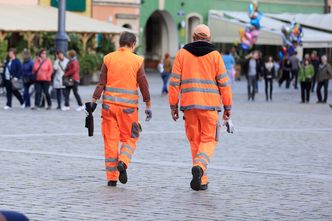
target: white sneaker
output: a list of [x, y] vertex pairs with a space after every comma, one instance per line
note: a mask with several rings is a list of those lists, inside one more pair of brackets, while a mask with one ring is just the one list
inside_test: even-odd
[[24, 102], [21, 106], [21, 107], [23, 110], [26, 106]]
[[12, 108], [11, 107], [7, 105], [4, 107], [4, 110], [8, 110]]
[[76, 111], [79, 111], [77, 112], [85, 110], [85, 106], [83, 104], [81, 107], [80, 105], [77, 109], [76, 107]]
[[69, 106], [65, 106], [60, 109], [63, 111], [69, 111], [70, 109], [70, 107]]

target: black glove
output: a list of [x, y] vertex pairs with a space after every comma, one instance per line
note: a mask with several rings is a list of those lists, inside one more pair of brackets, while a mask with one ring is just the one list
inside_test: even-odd
[[171, 112], [172, 118], [175, 122], [178, 118], [179, 120], [179, 111], [177, 106], [171, 106]]
[[227, 127], [226, 128], [226, 131], [229, 133], [234, 133], [234, 126], [231, 120], [231, 119], [224, 121], [223, 126]]
[[97, 106], [97, 104], [96, 103], [88, 102], [86, 103], [85, 104], [85, 111], [87, 115], [85, 121], [85, 127], [88, 128], [88, 136], [93, 136], [94, 129], [94, 125], [93, 114], [92, 114], [96, 108]]
[[150, 121], [152, 118], [152, 110], [149, 108], [148, 107], [145, 111], [146, 116], [146, 120], [144, 121]]

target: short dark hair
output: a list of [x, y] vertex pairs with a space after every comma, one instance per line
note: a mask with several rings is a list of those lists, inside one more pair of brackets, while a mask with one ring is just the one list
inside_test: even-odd
[[12, 52], [15, 56], [16, 54], [16, 49], [15, 48], [11, 48], [10, 47], [9, 52]]
[[56, 53], [56, 55], [63, 54], [64, 56], [65, 53], [61, 50], [57, 50]]
[[134, 44], [136, 43], [136, 36], [132, 33], [126, 31], [121, 33], [119, 41], [120, 47], [122, 47], [126, 46], [130, 47]]
[[40, 55], [44, 52], [48, 53], [47, 52], [47, 50], [44, 48], [40, 50], [38, 54], [38, 56], [42, 56]]

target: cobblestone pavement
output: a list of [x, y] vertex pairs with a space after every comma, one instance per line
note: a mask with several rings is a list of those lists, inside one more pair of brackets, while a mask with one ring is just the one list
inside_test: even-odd
[[[42, 110], [36, 111], [19, 109], [16, 99], [12, 111], [0, 110], [0, 209], [21, 211], [33, 220], [221, 220], [332, 220], [332, 110], [326, 105], [315, 104], [316, 97], [313, 93], [310, 104], [299, 104], [300, 92], [293, 89], [288, 90], [276, 88], [273, 102], [265, 102], [262, 83], [255, 103], [246, 101], [246, 83], [237, 82], [234, 87], [234, 98], [233, 121], [236, 126], [236, 133], [232, 135], [223, 133], [223, 138], [209, 167], [210, 182], [209, 189], [204, 192], [195, 192], [190, 189], [191, 171], [190, 149], [184, 133], [182, 120], [175, 123], [171, 120], [166, 97], [160, 97], [160, 76], [149, 75], [152, 93], [154, 114], [152, 122], [147, 123], [142, 120], [143, 130], [133, 161], [128, 170], [129, 181], [126, 186], [119, 184], [117, 188], [106, 187], [103, 156], [103, 146], [100, 130], [100, 110], [96, 111], [96, 135], [90, 139], [83, 127], [85, 113], [72, 111], [67, 112]], [[85, 101], [89, 100], [93, 86], [79, 88]], [[0, 97], [0, 105], [4, 106], [4, 97]], [[331, 104], [332, 91], [329, 92]], [[73, 107], [77, 106], [72, 99]], [[144, 118], [141, 110], [140, 117]]]

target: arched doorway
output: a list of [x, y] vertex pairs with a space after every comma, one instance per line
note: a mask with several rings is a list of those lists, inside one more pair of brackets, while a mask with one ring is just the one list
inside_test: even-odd
[[158, 62], [162, 59], [164, 54], [168, 52], [171, 56], [175, 56], [178, 49], [178, 34], [176, 25], [170, 14], [166, 11], [162, 11], [158, 10], [153, 13], [149, 18], [146, 23], [144, 31], [143, 44], [143, 50], [145, 58], [147, 68], [156, 68]]
[[192, 13], [187, 16], [187, 41], [188, 43], [192, 42], [192, 35], [194, 27], [197, 26], [197, 25], [202, 23], [202, 16], [198, 14], [194, 13]]

